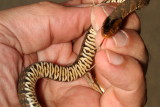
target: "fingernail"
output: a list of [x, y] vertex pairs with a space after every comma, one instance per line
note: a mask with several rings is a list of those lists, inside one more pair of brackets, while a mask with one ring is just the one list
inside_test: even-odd
[[110, 63], [114, 65], [119, 65], [123, 63], [124, 62], [124, 58], [120, 55], [109, 50], [106, 50], [107, 57], [109, 62]]
[[99, 7], [94, 7], [92, 8], [91, 17], [91, 22], [93, 27], [97, 32], [100, 28], [100, 24], [96, 21], [98, 20], [96, 16], [96, 11], [97, 13], [96, 9]]
[[106, 15], [107, 16], [109, 16], [111, 13], [115, 8], [116, 7], [110, 6], [106, 5], [108, 6], [104, 6], [102, 5], [101, 7], [103, 11]]
[[116, 34], [116, 35], [112, 37], [116, 46], [117, 47], [121, 47], [126, 46], [126, 45], [128, 42], [128, 38], [127, 34], [123, 31], [122, 30], [117, 33]]
[[103, 6], [105, 5], [102, 6], [101, 4], [100, 6], [96, 6], [92, 8], [91, 17], [91, 21], [93, 28], [97, 31], [100, 29], [106, 16], [107, 16], [112, 12], [114, 8], [110, 6], [106, 5], [108, 6]]

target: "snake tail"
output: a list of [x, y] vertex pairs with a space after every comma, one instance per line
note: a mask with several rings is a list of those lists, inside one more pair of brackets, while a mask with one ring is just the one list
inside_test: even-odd
[[108, 37], [111, 36], [117, 32], [120, 28], [125, 17], [127, 16], [134, 11], [148, 5], [150, 0], [125, 0], [125, 1], [119, 4], [117, 8], [113, 10], [113, 11], [106, 19], [103, 24], [102, 30], [101, 32], [104, 37]]
[[26, 68], [25, 68], [24, 72], [22, 72], [18, 81], [18, 96], [22, 107], [41, 107], [40, 103], [39, 103], [37, 98], [35, 89], [37, 81], [42, 78], [48, 78], [57, 81], [66, 82], [73, 81], [83, 76], [89, 71], [92, 66], [92, 65], [94, 62], [94, 57], [96, 52], [95, 39], [96, 31], [92, 28], [91, 27], [88, 31], [88, 33], [86, 33], [85, 38], [82, 44], [82, 47], [80, 53], [77, 58], [75, 62], [71, 65], [65, 66], [59, 66], [59, 65], [47, 62], [38, 62], [33, 64]]

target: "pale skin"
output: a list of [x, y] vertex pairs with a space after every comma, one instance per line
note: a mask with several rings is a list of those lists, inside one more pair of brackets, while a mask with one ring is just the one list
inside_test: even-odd
[[[125, 22], [124, 28], [112, 37], [105, 39], [101, 47], [98, 46], [102, 41], [103, 38], [99, 30], [104, 20], [113, 9], [107, 5], [105, 8], [105, 13], [101, 7], [89, 7], [83, 8], [71, 7], [67, 7], [47, 2], [42, 2], [36, 4], [0, 11], [0, 83], [0, 105], [7, 107], [18, 107], [20, 106], [17, 95], [17, 83], [18, 75], [22, 72], [24, 68], [33, 63], [39, 61], [47, 61], [63, 65], [72, 64], [76, 58], [79, 52], [81, 46], [80, 42], [83, 40], [82, 36], [84, 31], [86, 31], [92, 22], [93, 26], [97, 30], [98, 34], [96, 38], [96, 43], [98, 50], [96, 54], [95, 61], [96, 66], [95, 69], [96, 77], [99, 82], [105, 91], [102, 95], [92, 89], [83, 77], [74, 82], [64, 83], [46, 79], [40, 80], [37, 85], [38, 98], [42, 106], [55, 107], [131, 107], [140, 107], [144, 105], [146, 101], [146, 94], [145, 75], [148, 59], [147, 53], [143, 41], [138, 33], [140, 26], [140, 22], [137, 15], [134, 13], [129, 16]], [[80, 1], [76, 0], [64, 3], [64, 5], [77, 5], [83, 3], [91, 3], [91, 0]], [[71, 40], [75, 40], [74, 45], [72, 44]]]

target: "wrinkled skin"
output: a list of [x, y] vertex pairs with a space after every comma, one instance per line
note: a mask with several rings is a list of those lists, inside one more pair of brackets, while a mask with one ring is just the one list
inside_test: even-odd
[[[24, 68], [33, 63], [39, 61], [48, 61], [62, 65], [72, 64], [78, 55], [81, 44], [80, 44], [83, 39], [82, 35], [88, 28], [92, 21], [93, 27], [97, 30], [98, 34], [96, 38], [96, 46], [99, 48], [95, 58], [96, 67], [95, 68], [96, 78], [105, 90], [106, 91], [102, 95], [90, 88], [88, 84], [84, 78], [81, 78], [76, 81], [67, 83], [57, 82], [46, 79], [42, 79], [38, 82], [37, 86], [38, 98], [42, 106], [57, 107], [133, 107], [138, 107], [143, 106], [146, 100], [146, 94], [145, 77], [144, 72], [146, 72], [147, 60], [148, 59], [146, 50], [143, 42], [138, 33], [140, 28], [140, 22], [137, 15], [134, 13], [127, 18], [123, 29], [110, 38], [106, 38], [100, 48], [98, 47], [103, 38], [99, 30], [104, 20], [114, 8], [108, 5], [104, 7], [106, 12], [103, 11], [102, 7], [87, 7], [83, 8], [71, 7], [64, 7], [67, 6], [78, 5], [78, 4], [91, 2], [91, 0], [85, 1], [73, 0], [60, 5], [49, 2], [43, 2], [21, 7], [0, 11], [0, 83], [0, 105], [7, 107], [18, 107], [20, 106], [17, 95], [17, 83], [18, 75], [22, 72]], [[73, 46], [72, 40], [75, 41]]]

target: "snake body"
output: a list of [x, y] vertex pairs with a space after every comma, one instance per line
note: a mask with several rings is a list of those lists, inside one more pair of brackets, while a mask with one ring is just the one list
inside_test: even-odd
[[[58, 81], [66, 82], [73, 81], [83, 76], [88, 72], [89, 72], [94, 62], [94, 57], [96, 52], [95, 41], [96, 32], [91, 26], [85, 36], [84, 40], [81, 47], [81, 50], [76, 60], [72, 65], [64, 66], [59, 66], [59, 65], [48, 62], [38, 62], [31, 65], [26, 68], [25, 68], [24, 72], [21, 73], [18, 82], [18, 94], [19, 100], [22, 106], [25, 107], [41, 107], [41, 106], [36, 96], [36, 90], [35, 92], [36, 83], [39, 79], [44, 78], [48, 78], [53, 80]], [[113, 2], [122, 2], [111, 14], [104, 22], [102, 30], [102, 34], [105, 36], [110, 36], [117, 32], [124, 18], [130, 13], [140, 8], [149, 3], [149, 0], [125, 0], [127, 1], [121, 0], [107, 0], [102, 3]]]
[[83, 47], [82, 45], [81, 51], [77, 59], [74, 63], [74, 64], [67, 66], [60, 66], [52, 63], [46, 62], [39, 62], [29, 66], [30, 67], [27, 67], [21, 75], [19, 80], [18, 89], [19, 96], [20, 102], [23, 106], [30, 105], [30, 106], [33, 105], [37, 107], [40, 106], [40, 105], [37, 99], [35, 91], [35, 86], [38, 79], [43, 78], [48, 78], [53, 80], [58, 81], [66, 82], [73, 81], [83, 76], [88, 72], [91, 67], [91, 66], [93, 63], [94, 55], [96, 51], [95, 42], [95, 38], [96, 32], [92, 29], [94, 28], [90, 28], [83, 42]]

